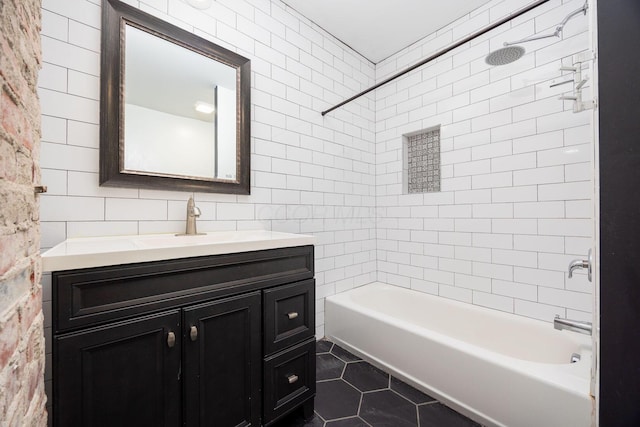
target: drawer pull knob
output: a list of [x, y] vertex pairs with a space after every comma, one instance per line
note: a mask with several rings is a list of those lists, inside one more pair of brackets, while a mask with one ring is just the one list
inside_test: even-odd
[[173, 332], [169, 332], [167, 336], [167, 344], [169, 348], [173, 348], [175, 345], [176, 338], [175, 337], [175, 333]]
[[293, 375], [289, 375], [287, 378], [289, 384], [292, 384], [298, 381], [299, 377], [297, 375], [291, 374]]
[[289, 320], [290, 320], [294, 319], [298, 317], [298, 313], [296, 312], [291, 312], [286, 314], [288, 315], [287, 316]]
[[196, 341], [198, 336], [198, 331], [196, 326], [191, 326], [190, 331], [190, 337], [191, 341]]

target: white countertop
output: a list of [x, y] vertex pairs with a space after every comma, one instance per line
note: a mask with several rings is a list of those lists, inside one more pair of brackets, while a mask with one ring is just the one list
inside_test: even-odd
[[193, 236], [178, 236], [171, 234], [115, 236], [68, 239], [42, 254], [42, 267], [44, 272], [125, 264], [231, 253], [309, 245], [315, 243], [315, 236], [258, 230], [214, 232]]

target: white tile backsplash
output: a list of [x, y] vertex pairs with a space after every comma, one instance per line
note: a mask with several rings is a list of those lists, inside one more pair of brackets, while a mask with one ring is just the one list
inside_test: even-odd
[[67, 138], [66, 143], [70, 145], [74, 145], [92, 148], [99, 148], [99, 125], [71, 120], [67, 120]]
[[[105, 202], [103, 198], [80, 197], [50, 195], [46, 197], [41, 197], [41, 207], [40, 220], [43, 222], [88, 221], [101, 221], [105, 220]], [[49, 237], [43, 236], [43, 240]]]
[[[60, 144], [65, 144], [67, 141], [67, 121], [66, 119], [45, 115], [41, 115], [41, 142], [48, 142]], [[42, 71], [43, 74], [46, 71]]]
[[50, 143], [42, 141], [41, 146], [41, 157], [40, 166], [45, 169], [70, 170], [89, 172], [98, 172], [98, 150], [88, 148], [62, 144]]
[[[540, 31], [543, 24], [565, 16], [568, 5], [557, 0], [538, 8], [512, 22], [512, 28], [495, 32], [456, 50], [451, 59], [445, 54], [440, 64], [402, 77], [385, 89], [376, 106], [378, 117], [384, 117], [384, 126], [377, 126], [376, 145], [378, 206], [390, 204], [395, 208], [379, 210], [378, 235], [385, 237], [385, 245], [378, 245], [378, 259], [386, 259], [386, 269], [397, 259], [399, 263], [416, 254], [438, 258], [438, 268], [431, 266], [414, 288], [425, 292], [548, 321], [556, 314], [566, 315], [569, 310], [584, 313], [590, 310], [585, 301], [590, 298], [592, 288], [566, 280], [565, 263], [570, 253], [586, 254], [593, 233], [591, 112], [574, 114], [569, 104], [556, 99], [567, 87], [549, 88], [551, 84], [566, 79], [559, 70], [576, 53], [589, 48], [586, 26], [566, 36], [565, 40], [538, 42], [518, 61], [502, 67], [488, 67], [483, 60], [490, 49], [501, 48], [504, 41], [526, 37]], [[420, 206], [409, 205], [402, 194], [401, 175], [386, 167], [400, 162], [399, 135], [420, 130], [426, 125], [442, 124], [442, 192], [424, 197]], [[492, 1], [485, 7], [493, 20], [525, 5], [525, 0]], [[397, 106], [406, 101], [399, 89], [407, 90], [410, 98], [422, 97], [423, 105], [409, 111], [410, 121], [400, 119]], [[439, 33], [443, 36], [450, 31], [464, 33], [485, 13], [479, 12], [460, 19]], [[377, 65], [377, 80], [402, 69], [396, 61], [406, 50]], [[401, 241], [394, 218], [410, 226], [410, 242]], [[434, 45], [434, 37], [421, 41], [424, 49]], [[450, 83], [452, 87], [449, 99], [442, 99]], [[422, 223], [407, 220], [408, 212], [412, 218], [423, 218]], [[451, 106], [451, 115], [440, 115]], [[563, 292], [539, 292], [540, 288]], [[425, 107], [435, 103], [436, 111]]]
[[[536, 167], [536, 156], [532, 153], [527, 153], [525, 154], [520, 154], [509, 156], [504, 156], [496, 157], [491, 159], [491, 172], [497, 172], [510, 171], [528, 169]], [[519, 185], [514, 182], [514, 185]], [[516, 176], [515, 172], [513, 176]]]
[[487, 204], [477, 204], [473, 205], [473, 218], [485, 218], [489, 219], [496, 218], [513, 218], [513, 203], [495, 203], [491, 204], [489, 203]]
[[566, 200], [588, 200], [592, 198], [594, 190], [590, 181], [579, 181], [581, 182], [564, 183], [540, 185], [538, 187], [538, 199], [541, 201]]
[[168, 201], [164, 200], [123, 199], [121, 198], [105, 198], [105, 220], [110, 221], [132, 221], [136, 220], [147, 221], [159, 221], [168, 219]]
[[65, 92], [67, 89], [68, 78], [67, 76], [68, 72], [67, 68], [62, 67], [48, 63], [44, 63], [39, 75], [39, 88], [48, 89]]
[[447, 298], [457, 300], [463, 302], [472, 303], [472, 290], [459, 287], [456, 287], [443, 284], [439, 284], [439, 291], [438, 295]]
[[[138, 221], [83, 221], [81, 222], [69, 221], [65, 224], [67, 228], [66, 232], [66, 238], [70, 238], [90, 236], [128, 235], [132, 235], [139, 234], [138, 225]], [[65, 236], [61, 236], [62, 237], [57, 243], [61, 242], [65, 237]]]
[[511, 234], [483, 233], [473, 233], [472, 238], [473, 246], [481, 248], [513, 248], [513, 237]]
[[541, 269], [525, 268], [518, 267], [514, 269], [514, 275], [513, 280], [517, 282], [530, 284], [539, 286], [540, 287], [547, 287], [562, 288], [564, 285], [564, 279], [565, 273], [562, 271], [553, 271]]
[[512, 173], [508, 172], [501, 172], [497, 173], [491, 173], [487, 174], [475, 175], [472, 178], [472, 188], [475, 189], [488, 188], [507, 187], [511, 187], [513, 182], [513, 177]]
[[75, 71], [76, 70], [68, 70], [68, 93], [71, 94], [86, 97], [95, 100], [99, 100], [100, 96], [100, 82], [99, 77]]
[[[525, 120], [512, 123], [501, 126], [493, 127], [491, 130], [491, 141], [495, 142], [507, 140], [521, 137], [535, 134], [537, 130], [537, 126], [535, 120], [531, 119], [529, 120]], [[505, 110], [510, 112], [510, 110]]]
[[492, 279], [492, 291], [494, 294], [506, 296], [523, 300], [537, 301], [538, 291], [538, 286], [530, 285], [509, 281], [505, 281], [497, 279]]
[[473, 272], [475, 276], [481, 277], [485, 277], [494, 279], [509, 280], [513, 280], [513, 267], [508, 265], [502, 265], [494, 263], [474, 262], [473, 265]]
[[544, 321], [548, 321], [558, 315], [561, 317], [566, 317], [565, 312], [565, 308], [561, 307], [558, 305], [548, 305], [531, 301], [522, 300], [518, 299], [514, 299], [515, 313], [524, 316]]
[[[492, 252], [492, 262], [496, 264], [528, 267], [537, 268], [537, 252], [518, 250], [506, 250], [494, 249]], [[518, 236], [514, 236], [514, 238]]]
[[[375, 104], [372, 94], [323, 119], [319, 111], [373, 84], [376, 68], [326, 32], [281, 3], [265, 0], [250, 1], [214, 2], [210, 11], [200, 12], [182, 2], [151, 0], [139, 5], [143, 10], [240, 53], [252, 60], [252, 195], [246, 196], [202, 193], [193, 195], [203, 214], [198, 223], [199, 231], [265, 228], [274, 230], [311, 233], [320, 236], [315, 254], [318, 264], [327, 262], [331, 267], [316, 276], [318, 287], [330, 294], [376, 280], [375, 247], [375, 210], [361, 207], [375, 207], [375, 187], [371, 177], [375, 167]], [[43, 0], [44, 27], [42, 36], [43, 58], [39, 92], [42, 104], [43, 121], [41, 165], [50, 192], [42, 197], [43, 244], [52, 245], [68, 237], [122, 234], [171, 233], [184, 230], [184, 210], [190, 193], [98, 186], [100, 38], [100, 5], [87, 0]], [[322, 320], [324, 293], [319, 291], [317, 306]], [[342, 251], [325, 250], [324, 244], [335, 245]], [[319, 335], [324, 334], [321, 320], [317, 325]]]
[[42, 114], [46, 115], [91, 123], [99, 123], [99, 104], [98, 100], [73, 95], [41, 88], [38, 90]]
[[586, 163], [590, 162], [591, 156], [591, 144], [582, 144], [580, 145], [572, 145], [565, 147], [556, 149], [541, 151], [537, 153], [538, 166], [542, 167], [546, 166], [572, 164], [579, 163]]
[[560, 166], [553, 167], [539, 167], [535, 169], [528, 169], [514, 172], [514, 186], [518, 186], [534, 184], [556, 183], [564, 180], [564, 167]]
[[506, 296], [502, 296], [496, 293], [491, 293], [475, 291], [473, 293], [473, 304], [490, 308], [511, 313], [513, 313], [514, 309], [514, 299]]
[[101, 31], [93, 27], [74, 20], [70, 20], [68, 28], [68, 39], [69, 43], [90, 50], [97, 52], [100, 52], [100, 45]]
[[533, 152], [563, 146], [563, 135], [562, 131], [552, 131], [554, 132], [541, 133], [534, 135], [513, 139], [513, 153]]
[[41, 182], [47, 182], [47, 194], [52, 195], [67, 195], [67, 176], [68, 172], [63, 170], [42, 169], [41, 174]]
[[491, 292], [491, 279], [464, 274], [455, 273], [455, 286], [458, 287], [467, 289], [483, 291], [484, 292]]
[[99, 53], [76, 46], [72, 45], [60, 40], [51, 38], [43, 35], [41, 38], [42, 48], [42, 60], [47, 63], [87, 73], [96, 76], [100, 75], [100, 57]]
[[565, 202], [561, 201], [552, 201], [550, 202], [540, 202], [518, 203], [514, 205], [514, 218], [565, 218]]
[[514, 235], [514, 249], [521, 250], [541, 252], [564, 253], [564, 236], [545, 236], [541, 235], [537, 236], [521, 235]]
[[[265, 0], [214, 2], [211, 12], [202, 13], [179, 1], [146, 0], [141, 8], [252, 59], [252, 195], [194, 194], [204, 214], [198, 225], [200, 231], [264, 228], [316, 235], [317, 333], [323, 335], [324, 297], [379, 279], [440, 296], [548, 321], [557, 315], [590, 313], [590, 285], [566, 280], [566, 258], [585, 255], [593, 236], [591, 112], [575, 114], [556, 97], [565, 90], [548, 86], [562, 76], [557, 68], [573, 54], [589, 48], [586, 27], [577, 27], [558, 42], [534, 45], [524, 57], [511, 65], [491, 68], [484, 63], [484, 55], [507, 40], [529, 36], [574, 6], [555, 0], [514, 21], [511, 28], [498, 29], [323, 117], [318, 113], [412, 64], [461, 36], [526, 4], [525, 0], [496, 0], [374, 66], [281, 2]], [[67, 237], [182, 231], [182, 210], [189, 193], [102, 187], [97, 184], [99, 135], [100, 7], [94, 0], [43, 0], [43, 61], [39, 91], [43, 106], [41, 165], [50, 192], [42, 197], [43, 245], [52, 245]], [[442, 192], [404, 196], [402, 181], [402, 135], [441, 124]]]
[[593, 302], [590, 293], [578, 292], [574, 292], [565, 290], [541, 287], [539, 290], [538, 300], [542, 303], [556, 305], [567, 308], [587, 312], [591, 311]]

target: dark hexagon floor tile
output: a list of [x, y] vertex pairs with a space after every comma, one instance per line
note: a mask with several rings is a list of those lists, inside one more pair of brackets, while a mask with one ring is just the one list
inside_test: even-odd
[[345, 363], [331, 354], [326, 353], [322, 354], [316, 355], [316, 380], [319, 381], [340, 378], [344, 369]]
[[358, 361], [363, 360], [357, 356], [354, 355], [346, 350], [342, 348], [335, 344], [331, 350], [331, 353], [343, 360], [347, 362]]
[[359, 361], [361, 362], [348, 363], [343, 375], [343, 379], [347, 381], [363, 392], [384, 389], [389, 387], [389, 375], [381, 370], [368, 363], [369, 362]]
[[324, 422], [319, 416], [315, 414], [311, 419], [305, 420], [303, 415], [302, 415], [301, 411], [297, 411], [284, 417], [271, 426], [274, 427], [324, 427]]
[[362, 394], [350, 385], [342, 380], [334, 380], [317, 383], [316, 387], [315, 410], [321, 417], [328, 421], [357, 415]]
[[358, 417], [353, 417], [334, 421], [327, 422], [325, 427], [370, 427], [365, 421]]
[[422, 405], [418, 406], [421, 427], [440, 427], [444, 426], [451, 427], [480, 427], [481, 425], [471, 420], [440, 403]]
[[327, 353], [331, 351], [332, 347], [334, 344], [332, 342], [325, 340], [318, 340], [320, 341], [316, 341], [316, 353], [318, 354], [323, 353]]
[[435, 401], [436, 399], [418, 390], [396, 378], [392, 376], [391, 379], [391, 386], [390, 388], [413, 402], [413, 403], [420, 404]]
[[[381, 391], [363, 394], [363, 397], [359, 413], [360, 417], [373, 426], [414, 427], [418, 425], [417, 419], [416, 406], [390, 390]], [[439, 427], [448, 426], [447, 424], [443, 424]]]

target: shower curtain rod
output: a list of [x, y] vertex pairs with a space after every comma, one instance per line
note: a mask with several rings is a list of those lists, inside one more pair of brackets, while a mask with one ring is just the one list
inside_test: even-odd
[[513, 19], [518, 17], [543, 4], [550, 0], [537, 0], [531, 4], [493, 23], [439, 51], [404, 70], [397, 73], [379, 83], [326, 110], [321, 112], [322, 116], [380, 87], [414, 70], [464, 44]]

